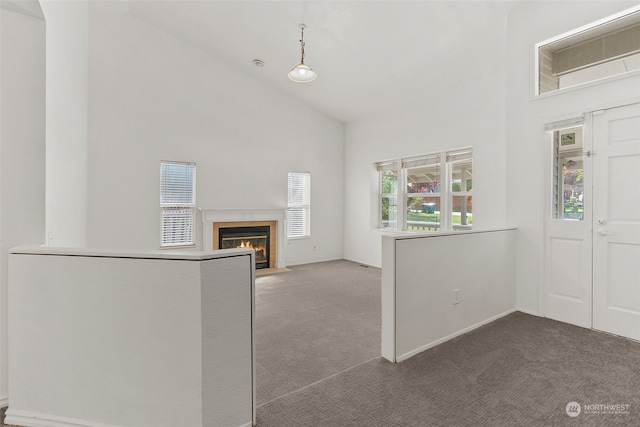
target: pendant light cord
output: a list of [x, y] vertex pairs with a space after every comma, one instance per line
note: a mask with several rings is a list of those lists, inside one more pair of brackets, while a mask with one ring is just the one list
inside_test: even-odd
[[302, 27], [301, 30], [301, 40], [300, 38], [301, 46], [301, 64], [304, 64], [305, 51], [304, 50], [305, 43], [304, 42], [304, 27]]

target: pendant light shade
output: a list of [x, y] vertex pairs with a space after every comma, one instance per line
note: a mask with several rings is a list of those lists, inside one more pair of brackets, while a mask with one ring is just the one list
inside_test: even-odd
[[301, 37], [300, 41], [301, 45], [301, 59], [300, 63], [291, 70], [288, 74], [288, 78], [293, 81], [301, 83], [310, 82], [316, 79], [317, 75], [311, 68], [304, 63], [305, 52], [304, 47], [305, 47], [304, 38], [304, 30], [307, 26], [304, 24], [298, 24], [301, 31]]
[[311, 68], [303, 63], [301, 63], [291, 70], [288, 75], [289, 79], [296, 82], [308, 82], [312, 81], [316, 79], [317, 75]]

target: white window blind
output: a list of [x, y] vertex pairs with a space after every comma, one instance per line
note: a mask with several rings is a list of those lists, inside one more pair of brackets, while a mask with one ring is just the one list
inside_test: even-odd
[[195, 217], [195, 164], [187, 163], [161, 162], [160, 185], [160, 197], [162, 230], [161, 231], [161, 246], [188, 246], [194, 244], [193, 234]]
[[470, 148], [466, 150], [452, 151], [446, 153], [446, 160], [451, 163], [467, 161], [471, 161], [473, 157], [473, 152]]
[[302, 173], [290, 172], [288, 175], [288, 237], [293, 238], [306, 237], [310, 235], [310, 173]]
[[412, 158], [406, 159], [402, 159], [402, 168], [406, 169], [411, 168], [415, 168], [423, 166], [440, 165], [440, 154], [431, 154], [433, 155], [428, 155]]
[[397, 162], [395, 161], [388, 161], [386, 162], [380, 162], [376, 163], [376, 167], [378, 171], [395, 170], [397, 167]]

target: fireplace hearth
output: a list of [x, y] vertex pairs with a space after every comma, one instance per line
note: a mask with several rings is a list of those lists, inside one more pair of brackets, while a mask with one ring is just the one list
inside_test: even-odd
[[218, 246], [220, 249], [243, 248], [251, 248], [255, 250], [255, 255], [256, 269], [263, 269], [270, 268], [270, 226], [241, 226], [239, 227], [219, 227], [219, 237]]

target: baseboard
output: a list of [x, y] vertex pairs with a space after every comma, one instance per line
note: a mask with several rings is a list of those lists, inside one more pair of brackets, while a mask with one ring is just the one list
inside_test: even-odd
[[9, 401], [8, 396], [4, 396], [0, 397], [0, 408], [4, 408], [9, 406], [8, 405]]
[[458, 331], [420, 347], [402, 355], [396, 357], [396, 362], [401, 362], [424, 351], [443, 343], [456, 337], [471, 331], [494, 321], [517, 311], [519, 310], [514, 308], [489, 318]]
[[[9, 408], [3, 425], [11, 426], [13, 425], [23, 427], [119, 427], [115, 425], [99, 423], [60, 417], [26, 411], [20, 411], [12, 410]], [[252, 427], [252, 422], [249, 422], [238, 427]]]
[[516, 308], [516, 311], [522, 312], [522, 313], [538, 317], [545, 317], [540, 314], [534, 311], [526, 309], [520, 308]]
[[14, 425], [22, 427], [119, 427], [115, 425], [98, 423], [61, 417], [50, 415], [18, 410], [12, 410], [10, 407], [7, 411], [5, 421], [4, 420], [5, 425]]

